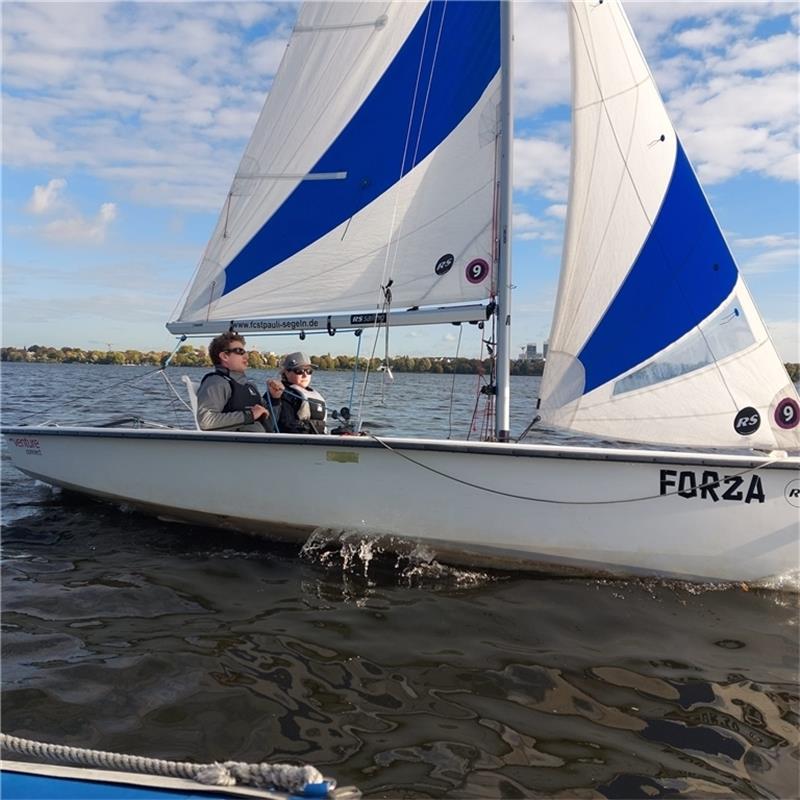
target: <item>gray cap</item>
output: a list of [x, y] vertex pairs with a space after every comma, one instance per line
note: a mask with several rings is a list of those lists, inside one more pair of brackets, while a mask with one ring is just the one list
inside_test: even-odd
[[284, 358], [283, 365], [283, 369], [293, 369], [298, 367], [311, 366], [311, 361], [308, 355], [303, 352], [295, 352], [289, 354]]

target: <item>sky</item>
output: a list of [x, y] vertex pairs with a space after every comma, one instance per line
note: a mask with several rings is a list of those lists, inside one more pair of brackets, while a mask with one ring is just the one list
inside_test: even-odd
[[[50, 345], [102, 349], [171, 350], [177, 341], [164, 328], [198, 264], [284, 50], [298, 8], [294, 3], [198, 2], [179, 3], [9, 2], [2, 3], [2, 332], [4, 346]], [[798, 331], [800, 205], [798, 201], [800, 97], [797, 2], [627, 2], [625, 6], [675, 125], [780, 354], [784, 361], [800, 362]], [[566, 11], [561, 2], [523, 2], [515, 2], [514, 276], [512, 353], [548, 337], [557, 285], [569, 179], [569, 62]], [[480, 351], [480, 332], [466, 325], [462, 342], [453, 326], [391, 330], [391, 354], [476, 356]], [[335, 338], [283, 336], [250, 340], [260, 350], [353, 353], [356, 338], [348, 333]]]

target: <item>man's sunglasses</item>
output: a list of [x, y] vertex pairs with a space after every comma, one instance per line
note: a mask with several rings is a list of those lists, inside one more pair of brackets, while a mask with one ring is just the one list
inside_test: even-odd
[[313, 373], [313, 368], [298, 368], [290, 370], [295, 374], [299, 376], [311, 376]]
[[246, 350], [240, 346], [235, 348], [230, 348], [223, 351], [223, 352], [228, 353], [233, 353], [242, 356], [246, 355]]

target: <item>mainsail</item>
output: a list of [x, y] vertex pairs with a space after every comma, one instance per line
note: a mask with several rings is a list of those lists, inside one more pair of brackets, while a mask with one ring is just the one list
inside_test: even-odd
[[[385, 308], [384, 286], [391, 285], [391, 311], [457, 304], [471, 306], [453, 318], [475, 319], [494, 292], [496, 177], [500, 52], [499, 2], [421, 2], [305, 3], [180, 315], [167, 327], [174, 332], [208, 332], [227, 328], [234, 320], [239, 330], [285, 330], [304, 326], [324, 328], [326, 315], [363, 311]], [[304, 322], [286, 318], [306, 314]], [[367, 313], [352, 319], [371, 319]]]
[[663, 102], [622, 8], [616, 0], [570, 3], [573, 92], [572, 177], [560, 283], [548, 359], [541, 391], [540, 414], [545, 423], [611, 438], [665, 444], [784, 448], [800, 447], [798, 396], [778, 356], [666, 112]]

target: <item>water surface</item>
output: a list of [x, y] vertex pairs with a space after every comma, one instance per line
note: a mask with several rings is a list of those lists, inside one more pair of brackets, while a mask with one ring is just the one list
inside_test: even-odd
[[[61, 494], [17, 474], [4, 457], [2, 478], [3, 730], [20, 736], [84, 747], [195, 761], [298, 759], [363, 790], [367, 797], [566, 797], [597, 798], [707, 797], [790, 798], [798, 797], [798, 596], [731, 586], [696, 587], [673, 583], [561, 580], [451, 569], [420, 556], [398, 558], [359, 541], [337, 553], [322, 550], [308, 554], [231, 533], [165, 522]], [[67, 423], [136, 412], [171, 424], [188, 422], [188, 413], [169, 400], [158, 375], [134, 383], [148, 368], [2, 364], [3, 410], [7, 425], [67, 399], [83, 399], [83, 408], [58, 414]], [[450, 419], [450, 376], [398, 375], [392, 386], [371, 385], [368, 424], [373, 431], [447, 436]], [[452, 433], [465, 436], [474, 404], [474, 378], [458, 376]], [[320, 372], [314, 379], [333, 406], [349, 403], [350, 375]], [[520, 377], [515, 384], [514, 431], [528, 424], [537, 381]]]

